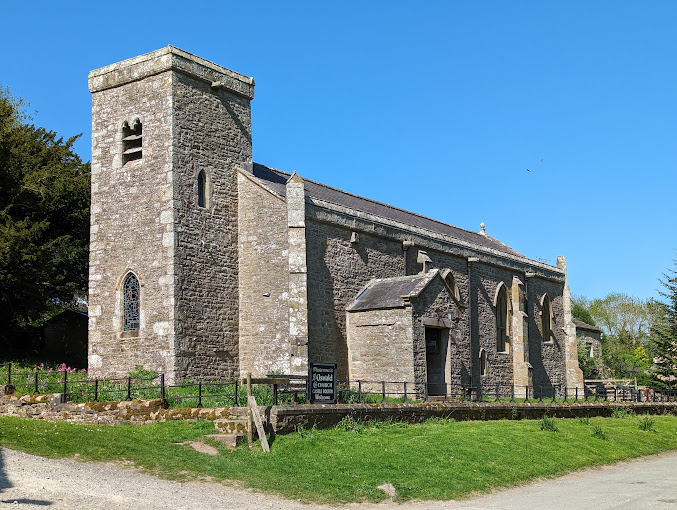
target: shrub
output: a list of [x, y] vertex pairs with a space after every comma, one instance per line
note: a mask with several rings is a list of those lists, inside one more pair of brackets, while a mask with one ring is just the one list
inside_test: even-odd
[[579, 417], [578, 419], [579, 423], [586, 425], [589, 425], [590, 423], [590, 418], [587, 416], [583, 416], [585, 417]]
[[558, 432], [559, 430], [556, 423], [555, 418], [549, 417], [546, 413], [541, 419], [539, 423], [540, 429], [541, 431]]

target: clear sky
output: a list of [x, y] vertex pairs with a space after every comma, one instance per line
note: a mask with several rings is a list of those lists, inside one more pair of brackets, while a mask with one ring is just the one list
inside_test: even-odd
[[0, 33], [0, 83], [31, 103], [35, 123], [67, 136], [83, 133], [75, 148], [84, 160], [90, 160], [91, 106], [86, 74], [91, 70], [171, 44], [256, 79], [253, 107], [254, 161], [412, 211], [476, 232], [485, 221], [487, 233], [531, 258], [555, 264], [557, 254], [566, 256], [572, 293], [593, 298], [620, 291], [643, 299], [657, 295], [658, 279], [677, 259], [677, 176], [677, 2], [598, 1], [562, 2], [477, 1], [405, 2], [396, 1], [222, 2], [9, 2], [2, 4], [3, 29]]

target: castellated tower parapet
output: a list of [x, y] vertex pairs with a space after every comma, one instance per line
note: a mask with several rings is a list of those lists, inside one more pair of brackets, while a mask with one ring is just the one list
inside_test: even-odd
[[237, 218], [238, 210], [237, 171], [252, 171], [251, 106], [254, 90], [254, 80], [171, 46], [90, 72], [89, 89], [92, 94], [92, 186], [89, 305], [89, 370], [94, 374], [125, 374], [139, 365], [167, 374], [169, 380], [185, 376], [205, 378], [231, 377], [238, 373], [238, 287]]

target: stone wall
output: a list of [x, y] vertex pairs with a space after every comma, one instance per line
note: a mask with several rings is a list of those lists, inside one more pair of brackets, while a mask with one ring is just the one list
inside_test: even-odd
[[[477, 262], [471, 264], [471, 314], [473, 318], [472, 325], [473, 329], [471, 349], [473, 362], [472, 386], [480, 386], [485, 389], [494, 388], [498, 384], [504, 387], [509, 387], [513, 381], [512, 341], [507, 352], [497, 352], [496, 329], [496, 310], [494, 304], [495, 297], [500, 283], [505, 285], [509, 303], [511, 294], [514, 273], [508, 270]], [[486, 352], [487, 368], [485, 377], [480, 375], [479, 356], [481, 348]], [[509, 336], [512, 337], [511, 321], [508, 320]]]
[[412, 304], [413, 312], [413, 333], [415, 381], [418, 387], [422, 387], [428, 382], [427, 371], [426, 340], [425, 335], [426, 319], [439, 320], [443, 331], [441, 348], [443, 352], [446, 392], [458, 394], [458, 388], [467, 383], [467, 370], [470, 366], [468, 338], [463, 336], [465, 328], [458, 308], [454, 302], [440, 277], [435, 277]]
[[[173, 82], [174, 181], [176, 285], [177, 347], [177, 371], [179, 375], [197, 378], [228, 378], [238, 374], [238, 194], [237, 169], [251, 170], [251, 119], [249, 99], [238, 96], [227, 90], [213, 88], [211, 84], [177, 72]], [[197, 179], [199, 171], [204, 171], [207, 178], [206, 207], [199, 207], [197, 201]]]
[[[374, 421], [395, 421], [409, 423], [419, 423], [433, 417], [460, 420], [540, 419], [545, 414], [552, 417], [563, 418], [592, 417], [596, 416], [611, 417], [615, 409], [631, 410], [638, 414], [677, 414], [677, 402], [593, 403], [561, 403], [536, 402], [532, 403], [439, 403], [304, 405], [258, 407], [267, 431], [282, 434], [294, 432], [301, 426], [305, 428], [331, 428], [348, 415], [358, 422], [367, 423]], [[24, 396], [0, 395], [0, 416], [15, 416], [23, 418], [101, 425], [135, 424], [139, 425], [174, 420], [211, 420], [240, 418], [246, 415], [246, 408], [195, 408], [163, 409], [160, 399], [118, 402], [61, 403], [61, 394]]]
[[[174, 240], [172, 172], [172, 72], [166, 71], [148, 78], [93, 92], [92, 101], [92, 160], [89, 301], [89, 372], [99, 376], [124, 374], [138, 365], [160, 372], [171, 373], [174, 367], [174, 285]], [[122, 280], [130, 270], [135, 273], [140, 282], [141, 312], [139, 331], [122, 332]], [[131, 124], [137, 117], [143, 124], [143, 157], [122, 166], [122, 124], [126, 121]]]
[[[566, 337], [562, 290], [563, 284], [556, 282], [534, 277], [527, 280], [529, 360], [533, 368], [533, 383], [536, 394], [542, 391], [546, 395], [551, 393], [553, 385], [566, 385], [565, 361], [564, 363]], [[542, 298], [545, 293], [550, 299], [553, 318], [552, 323], [552, 332], [554, 339], [550, 341], [544, 341], [542, 327]]]
[[[361, 311], [347, 314], [349, 373], [350, 381], [361, 380], [368, 381], [381, 380], [413, 383], [415, 379], [414, 368], [414, 345], [411, 340], [413, 336], [411, 307], [390, 309]], [[366, 391], [378, 391], [379, 385], [364, 386]], [[391, 390], [401, 392], [402, 384]], [[390, 392], [391, 388], [385, 390]]]
[[239, 216], [239, 278], [241, 283], [239, 287], [240, 313], [239, 344], [240, 369], [242, 373], [251, 372], [256, 378], [274, 371], [286, 374], [290, 373], [289, 316], [289, 269], [287, 247], [287, 211], [285, 203], [280, 199], [250, 180], [244, 172], [238, 176], [240, 200], [238, 204]]
[[308, 312], [309, 362], [333, 362], [338, 364], [338, 377], [345, 380], [348, 375], [348, 358], [345, 321], [347, 305], [353, 300], [361, 289], [373, 278], [384, 278], [404, 275], [404, 256], [401, 242], [385, 239], [360, 232], [358, 243], [351, 243], [351, 230], [340, 226], [321, 223], [306, 219], [307, 264], [308, 268]]

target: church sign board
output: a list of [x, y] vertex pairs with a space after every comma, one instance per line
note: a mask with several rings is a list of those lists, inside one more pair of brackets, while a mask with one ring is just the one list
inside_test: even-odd
[[337, 364], [333, 363], [310, 363], [309, 372], [309, 378], [308, 382], [309, 386], [310, 403], [313, 404], [337, 404], [337, 391], [336, 376]]

